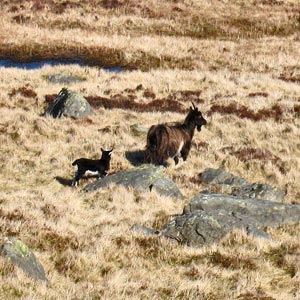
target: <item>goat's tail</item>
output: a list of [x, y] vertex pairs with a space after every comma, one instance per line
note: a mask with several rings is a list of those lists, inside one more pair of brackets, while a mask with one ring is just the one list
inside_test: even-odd
[[160, 126], [154, 126], [150, 128], [150, 129], [147, 136], [147, 146], [146, 146], [148, 151], [153, 152], [157, 151], [159, 148], [160, 143], [161, 145], [161, 139], [162, 133], [161, 135], [162, 128], [161, 130]]
[[163, 162], [167, 157], [166, 153], [167, 151], [169, 135], [165, 125], [158, 125], [150, 128], [148, 133], [147, 140], [147, 148], [148, 156], [152, 157], [151, 158], [151, 161], [158, 164], [162, 164]]
[[72, 164], [72, 166], [74, 166], [78, 164], [79, 160], [78, 158], [77, 160], [75, 160]]

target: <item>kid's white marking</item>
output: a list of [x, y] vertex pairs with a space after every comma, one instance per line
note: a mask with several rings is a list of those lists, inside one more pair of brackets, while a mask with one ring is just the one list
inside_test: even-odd
[[99, 175], [99, 171], [93, 171], [87, 170], [85, 173], [85, 175]]

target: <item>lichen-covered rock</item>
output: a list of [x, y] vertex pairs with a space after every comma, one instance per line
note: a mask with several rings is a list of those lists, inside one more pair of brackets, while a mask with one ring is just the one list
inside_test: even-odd
[[243, 219], [239, 219], [227, 213], [221, 212], [222, 211], [209, 212], [198, 210], [190, 213], [177, 216], [170, 222], [164, 225], [160, 232], [160, 235], [176, 241], [181, 244], [185, 244], [191, 246], [200, 247], [218, 241], [235, 228], [242, 229], [250, 235], [267, 238], [267, 234], [262, 229], [255, 226], [252, 218], [248, 217]]
[[249, 183], [244, 179], [236, 176], [222, 169], [217, 169], [207, 168], [199, 175], [200, 179], [203, 183], [208, 184], [208, 189], [212, 191], [217, 192], [216, 191], [224, 193], [229, 194], [243, 198], [253, 198], [266, 199], [266, 200], [282, 202], [285, 196], [285, 192], [279, 188], [273, 187], [267, 184], [255, 183]]
[[176, 217], [170, 222], [164, 225], [160, 232], [160, 234], [166, 237], [188, 245], [197, 246], [202, 246], [219, 240], [228, 233], [234, 229], [242, 229], [249, 234], [260, 237], [267, 238], [268, 236], [265, 230], [265, 226], [277, 226], [283, 224], [291, 224], [300, 222], [300, 205], [285, 204], [267, 200], [253, 199], [247, 199], [223, 194], [205, 193], [200, 193], [191, 199], [184, 209], [182, 215]]
[[30, 277], [34, 279], [43, 281], [47, 281], [45, 274], [44, 268], [35, 256], [23, 242], [13, 237], [8, 239], [5, 243], [0, 246], [0, 255], [5, 258], [8, 262], [13, 264], [19, 267]]
[[266, 199], [272, 201], [282, 202], [284, 200], [285, 196], [285, 192], [281, 189], [274, 187], [271, 186], [267, 184], [255, 183], [251, 184], [244, 185], [233, 191], [232, 194], [238, 197], [249, 198], [253, 198]]
[[45, 114], [46, 116], [50, 115], [55, 118], [59, 118], [63, 116], [76, 119], [82, 119], [87, 117], [93, 113], [92, 107], [90, 105], [84, 97], [78, 93], [74, 91], [69, 90], [65, 88], [63, 88], [55, 99], [50, 105], [48, 109], [46, 110]]
[[131, 169], [119, 172], [119, 173], [107, 176], [96, 181], [96, 182], [86, 185], [83, 190], [86, 191], [90, 191], [105, 187], [111, 184], [119, 184], [123, 185], [127, 187], [132, 187], [138, 190], [143, 191], [155, 190], [157, 192], [162, 195], [179, 199], [183, 199], [183, 195], [173, 181], [165, 177], [162, 166], [156, 166], [148, 164], [144, 164], [144, 165]]
[[49, 82], [54, 83], [58, 83], [66, 85], [69, 84], [74, 83], [81, 82], [87, 79], [84, 78], [79, 76], [74, 75], [70, 75], [62, 73], [58, 73], [60, 74], [57, 74], [46, 76], [46, 78]]
[[237, 177], [221, 168], [218, 169], [208, 168], [201, 173], [199, 175], [201, 181], [206, 184], [211, 184], [215, 185], [218, 184], [223, 184], [233, 186], [241, 186], [248, 183], [245, 179]]
[[281, 224], [282, 222], [291, 223], [300, 221], [300, 205], [288, 204], [254, 198], [255, 199], [247, 199], [223, 194], [207, 193], [199, 193], [198, 195], [194, 196], [184, 208], [183, 212], [188, 213], [200, 210], [209, 211], [213, 212], [217, 210], [228, 211], [233, 215], [237, 217], [250, 216], [256, 219], [259, 224], [263, 224], [263, 226], [275, 226]]

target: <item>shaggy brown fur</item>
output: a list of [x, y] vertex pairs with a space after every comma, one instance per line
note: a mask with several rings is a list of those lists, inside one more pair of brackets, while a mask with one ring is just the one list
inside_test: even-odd
[[177, 124], [172, 126], [165, 124], [154, 125], [150, 127], [147, 136], [146, 156], [150, 161], [152, 163], [159, 164], [163, 164], [164, 161], [170, 157], [173, 157], [176, 165], [177, 165], [180, 157], [182, 157], [185, 162], [189, 153], [191, 147], [191, 143], [194, 133], [196, 126], [198, 131], [200, 131], [202, 126], [207, 124], [206, 120], [203, 118], [202, 114], [193, 103], [194, 108], [190, 107], [190, 111], [182, 124]]

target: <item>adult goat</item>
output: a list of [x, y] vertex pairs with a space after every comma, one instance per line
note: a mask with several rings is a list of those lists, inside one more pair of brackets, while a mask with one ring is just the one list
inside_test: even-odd
[[179, 161], [179, 157], [182, 157], [184, 161], [186, 160], [190, 150], [191, 146], [191, 142], [194, 135], [195, 127], [199, 131], [201, 131], [201, 126], [207, 125], [207, 121], [203, 118], [202, 114], [194, 104], [193, 102], [193, 107], [190, 107], [190, 110], [183, 123], [179, 123], [174, 125], [160, 124], [151, 126], [149, 130], [147, 135], [146, 156], [150, 161], [152, 163], [160, 165], [164, 163], [164, 161], [171, 157], [175, 160], [175, 165], [177, 165]]

